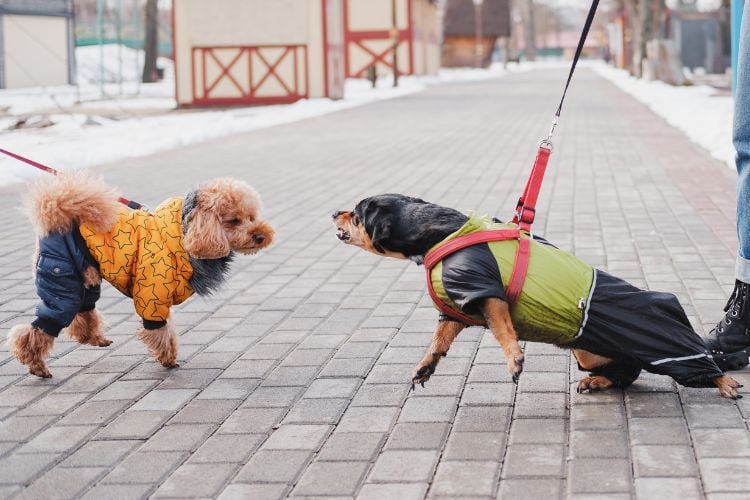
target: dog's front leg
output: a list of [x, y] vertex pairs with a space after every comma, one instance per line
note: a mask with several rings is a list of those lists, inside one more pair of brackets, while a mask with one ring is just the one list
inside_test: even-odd
[[503, 349], [508, 365], [508, 370], [514, 383], [517, 383], [523, 369], [524, 355], [520, 347], [517, 334], [513, 326], [508, 306], [506, 302], [497, 298], [487, 298], [483, 305], [483, 313], [486, 322], [491, 331]]
[[442, 357], [446, 356], [449, 349], [455, 338], [466, 327], [463, 323], [447, 320], [440, 320], [434, 333], [432, 342], [423, 358], [414, 370], [412, 380], [412, 390], [416, 384], [423, 385], [435, 371], [437, 365]]
[[170, 320], [167, 320], [162, 326], [149, 329], [144, 326], [138, 332], [138, 337], [147, 347], [157, 361], [167, 368], [175, 368], [180, 366], [176, 361], [177, 355], [177, 337]]

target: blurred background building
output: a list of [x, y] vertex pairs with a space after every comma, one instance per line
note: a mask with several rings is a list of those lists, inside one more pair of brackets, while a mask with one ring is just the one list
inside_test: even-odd
[[74, 39], [73, 28], [73, 0], [0, 0], [0, 88], [15, 88], [44, 85], [58, 85], [74, 83], [75, 75], [75, 59], [73, 53]]

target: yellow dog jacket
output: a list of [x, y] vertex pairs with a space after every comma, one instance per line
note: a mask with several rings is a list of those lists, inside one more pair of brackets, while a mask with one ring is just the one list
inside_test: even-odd
[[182, 302], [194, 293], [188, 282], [193, 272], [188, 256], [182, 246], [181, 213], [184, 199], [175, 197], [167, 200], [157, 207], [153, 214], [140, 210], [122, 209], [110, 232], [95, 232], [85, 225], [80, 225], [80, 232], [90, 253], [98, 263], [102, 277], [125, 295], [133, 298], [137, 314], [146, 321], [167, 321], [171, 306]]

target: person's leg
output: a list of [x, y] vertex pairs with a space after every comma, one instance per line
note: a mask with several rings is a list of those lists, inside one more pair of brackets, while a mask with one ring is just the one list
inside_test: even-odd
[[738, 173], [737, 200], [737, 227], [739, 246], [736, 270], [736, 279], [744, 283], [750, 283], [750, 1], [745, 1], [739, 47], [739, 58], [737, 70], [737, 83], [735, 103], [733, 140], [736, 151], [736, 166]]
[[740, 38], [738, 65], [735, 69], [737, 73], [737, 83], [735, 99], [733, 141], [736, 152], [736, 167], [738, 172], [737, 191], [737, 220], [738, 250], [735, 273], [736, 282], [734, 291], [724, 309], [726, 313], [704, 340], [711, 353], [718, 358], [729, 353], [734, 353], [750, 347], [750, 122], [750, 1], [745, 1]]

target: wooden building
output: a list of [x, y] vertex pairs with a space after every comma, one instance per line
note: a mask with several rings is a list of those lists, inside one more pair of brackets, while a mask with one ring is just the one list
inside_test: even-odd
[[347, 77], [360, 78], [365, 77], [369, 68], [375, 66], [377, 74], [392, 73], [394, 43], [393, 30], [394, 26], [392, 4], [397, 5], [395, 14], [397, 41], [396, 46], [399, 74], [436, 74], [440, 66], [440, 28], [437, 2], [432, 0], [355, 0], [344, 0], [344, 32], [346, 67]]
[[[473, 0], [447, 0], [443, 23], [444, 27], [444, 36], [442, 56], [442, 65], [448, 67], [454, 67], [475, 66], [477, 46], [476, 42], [477, 26], [475, 12], [475, 6]], [[481, 66], [489, 65], [496, 42], [500, 38], [508, 38], [510, 34], [510, 9], [509, 0], [483, 0], [481, 7]]]
[[74, 36], [72, 0], [0, 0], [0, 87], [8, 89], [35, 86], [63, 85], [74, 82], [75, 69], [73, 40]]
[[243, 105], [289, 103], [303, 98], [314, 97], [342, 98], [345, 73], [343, 48], [344, 40], [343, 21], [345, 0], [223, 0], [216, 2], [201, 0], [173, 0], [173, 37], [177, 102], [181, 106]]

